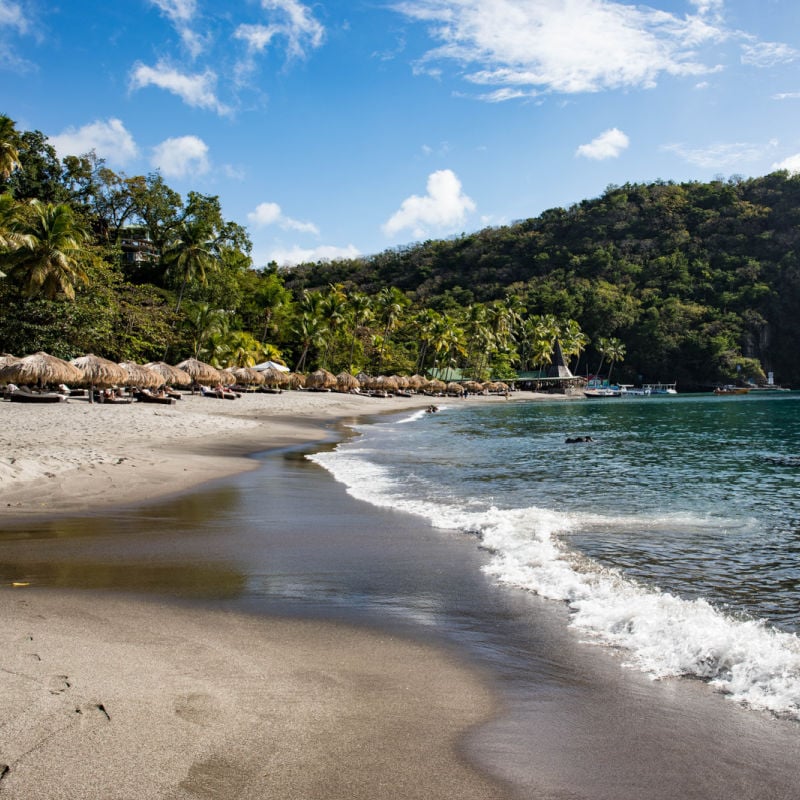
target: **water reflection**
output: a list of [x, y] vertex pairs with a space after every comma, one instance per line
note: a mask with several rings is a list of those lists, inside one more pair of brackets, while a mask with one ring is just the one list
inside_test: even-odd
[[225, 514], [238, 504], [241, 492], [237, 486], [229, 485], [200, 491], [144, 506], [110, 511], [96, 515], [50, 519], [25, 520], [5, 526], [0, 532], [0, 544], [13, 541], [28, 540], [99, 538], [110, 536], [118, 537], [145, 531], [152, 533], [173, 534], [177, 532], [190, 534], [209, 519], [213, 519]]
[[234, 598], [243, 592], [246, 580], [244, 574], [223, 565], [163, 564], [131, 563], [115, 564], [98, 561], [78, 561], [62, 563], [45, 562], [5, 561], [0, 563], [0, 583], [7, 585], [18, 583], [52, 588], [130, 591], [193, 598], [216, 599]]

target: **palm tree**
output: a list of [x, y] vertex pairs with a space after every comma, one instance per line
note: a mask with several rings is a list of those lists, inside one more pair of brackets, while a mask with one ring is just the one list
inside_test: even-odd
[[351, 312], [352, 331], [350, 348], [349, 367], [349, 372], [353, 374], [353, 365], [355, 345], [358, 331], [362, 325], [367, 322], [371, 315], [371, 300], [369, 296], [360, 292], [355, 292], [350, 296], [348, 304]]
[[609, 376], [609, 382], [610, 382], [612, 370], [615, 362], [624, 360], [626, 353], [626, 348], [624, 344], [620, 339], [614, 337], [604, 340], [604, 354], [608, 359], [610, 363]]
[[378, 316], [383, 321], [384, 327], [379, 344], [379, 353], [377, 369], [378, 375], [382, 372], [385, 348], [389, 341], [391, 333], [398, 324], [403, 311], [410, 302], [403, 292], [395, 287], [385, 287], [378, 294], [377, 302]]
[[264, 345], [249, 332], [236, 330], [228, 332], [225, 338], [229, 354], [228, 366], [243, 367], [251, 367], [260, 361], [280, 355], [276, 348], [270, 345]]
[[0, 178], [7, 180], [15, 170], [21, 166], [18, 150], [14, 142], [16, 135], [16, 131], [14, 123], [10, 118], [4, 115], [0, 115]]
[[576, 358], [575, 368], [572, 373], [577, 373], [581, 353], [589, 343], [589, 338], [581, 331], [579, 323], [575, 320], [569, 319], [566, 324], [561, 327], [560, 340], [563, 354], [568, 358], [575, 356]]
[[205, 349], [206, 343], [216, 335], [227, 333], [228, 319], [224, 311], [212, 308], [209, 303], [203, 302], [192, 306], [186, 316], [185, 325], [191, 333], [193, 340], [193, 356], [198, 359], [200, 352]]
[[301, 372], [305, 368], [307, 357], [311, 347], [319, 347], [323, 345], [328, 334], [328, 330], [320, 318], [306, 312], [302, 314], [296, 323], [293, 331], [303, 348], [301, 355], [295, 367], [295, 372]]
[[433, 337], [433, 333], [440, 315], [434, 309], [425, 309], [415, 316], [415, 326], [419, 332], [419, 348], [416, 366], [416, 372], [421, 374], [425, 372], [425, 365], [428, 353]]
[[164, 258], [169, 270], [176, 272], [181, 281], [175, 312], [179, 312], [185, 290], [190, 281], [196, 279], [203, 285], [206, 281], [206, 271], [215, 267], [216, 261], [214, 250], [216, 243], [209, 227], [204, 221], [196, 219], [187, 219], [182, 222], [176, 236], [165, 251]]
[[60, 292], [70, 299], [75, 298], [75, 283], [80, 282], [87, 284], [89, 280], [82, 265], [89, 255], [85, 244], [89, 238], [89, 232], [78, 222], [70, 205], [45, 203], [34, 200], [11, 222], [10, 232], [18, 246], [9, 256], [9, 263], [13, 271], [20, 277], [24, 293], [29, 297], [41, 293], [48, 299], [54, 299]]

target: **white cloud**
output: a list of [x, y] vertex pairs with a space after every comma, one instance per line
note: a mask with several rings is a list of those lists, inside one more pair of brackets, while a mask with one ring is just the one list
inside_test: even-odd
[[166, 16], [175, 24], [184, 24], [192, 21], [196, 13], [196, 0], [150, 0], [151, 5], [158, 7], [162, 12]]
[[216, 80], [216, 74], [209, 69], [200, 74], [185, 74], [161, 61], [154, 68], [140, 63], [134, 67], [131, 77], [131, 89], [139, 89], [152, 85], [176, 94], [186, 103], [191, 106], [213, 110], [222, 115], [227, 113], [231, 110], [221, 103], [215, 94]]
[[153, 148], [152, 165], [162, 172], [164, 176], [171, 178], [182, 178], [187, 176], [204, 174], [209, 170], [208, 147], [200, 138], [190, 135], [180, 137], [170, 138]]
[[690, 148], [680, 143], [666, 145], [661, 149], [673, 153], [689, 163], [705, 169], [721, 169], [736, 168], [745, 163], [752, 163], [764, 159], [778, 144], [778, 140], [771, 140], [765, 144], [758, 144], [737, 142], [731, 143], [716, 143], [702, 148]]
[[362, 254], [354, 245], [350, 244], [346, 247], [328, 246], [321, 246], [311, 249], [305, 249], [297, 246], [287, 249], [278, 249], [271, 251], [265, 261], [274, 261], [280, 266], [292, 266], [302, 263], [343, 259], [356, 259]]
[[800, 92], [785, 92], [772, 95], [772, 99], [778, 100], [795, 99], [800, 99]]
[[795, 154], [795, 155], [788, 157], [780, 162], [772, 164], [772, 170], [786, 170], [791, 173], [795, 174], [800, 173], [800, 154]]
[[21, 6], [17, 3], [11, 2], [7, 0], [0, 0], [0, 27], [4, 27], [16, 29], [18, 33], [23, 34], [27, 32], [29, 24]]
[[723, 10], [724, 0], [690, 0], [692, 5], [696, 6], [698, 13], [702, 16], [710, 15], [715, 16], [719, 16]]
[[197, 14], [196, 0], [150, 0], [151, 5], [156, 6], [170, 21], [178, 32], [184, 44], [190, 53], [195, 57], [201, 53], [204, 48], [205, 40], [191, 27]]
[[138, 149], [132, 136], [119, 119], [111, 118], [106, 121], [97, 120], [78, 129], [70, 128], [55, 136], [50, 136], [49, 140], [60, 156], [73, 155], [82, 155], [94, 150], [96, 154], [112, 164], [121, 166], [126, 164], [138, 155]]
[[412, 195], [403, 201], [400, 207], [382, 227], [386, 236], [392, 236], [406, 229], [411, 230], [416, 238], [423, 236], [430, 230], [447, 232], [463, 224], [467, 213], [475, 210], [476, 206], [472, 199], [463, 193], [461, 182], [451, 170], [440, 170], [429, 175], [427, 183], [427, 194], [423, 196]]
[[623, 132], [616, 128], [613, 128], [605, 131], [589, 143], [581, 145], [577, 148], [576, 155], [595, 160], [603, 160], [611, 158], [617, 158], [629, 145], [629, 137]]
[[304, 57], [309, 49], [314, 49], [321, 45], [324, 38], [325, 28], [313, 16], [310, 8], [295, 0], [261, 0], [261, 6], [270, 18], [267, 24], [242, 24], [236, 30], [234, 36], [239, 39], [245, 41], [252, 52], [263, 52], [277, 36], [286, 39], [289, 57]]
[[[697, 46], [723, 39], [728, 34], [701, 15], [678, 16], [642, 5], [597, 0], [403, 0], [396, 8], [409, 18], [428, 24], [431, 36], [441, 44], [424, 55], [423, 64], [447, 59], [467, 68], [466, 79], [477, 84], [500, 87], [484, 98], [495, 101], [542, 92], [573, 93], [632, 87], [653, 87], [659, 75], [698, 75], [715, 69], [698, 61]], [[705, 13], [720, 6], [714, 2], [697, 2], [697, 8]]]
[[800, 57], [800, 52], [786, 44], [777, 42], [759, 42], [752, 44], [743, 44], [741, 62], [745, 64], [763, 68], [795, 61]]
[[285, 230], [294, 230], [300, 232], [318, 235], [319, 233], [317, 226], [310, 222], [304, 222], [293, 219], [284, 215], [279, 204], [272, 202], [263, 202], [257, 206], [255, 210], [247, 214], [248, 220], [254, 225], [259, 228], [276, 224]]

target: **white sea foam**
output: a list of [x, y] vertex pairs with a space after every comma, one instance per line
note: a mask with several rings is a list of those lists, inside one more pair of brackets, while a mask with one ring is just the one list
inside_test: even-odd
[[[388, 507], [425, 517], [436, 527], [476, 532], [493, 555], [484, 570], [500, 582], [522, 588], [567, 604], [571, 611], [571, 625], [592, 641], [619, 648], [627, 654], [625, 663], [658, 678], [674, 676], [699, 676], [730, 697], [749, 706], [800, 719], [800, 639], [795, 635], [773, 629], [758, 621], [732, 618], [703, 600], [685, 600], [667, 592], [639, 584], [569, 549], [561, 537], [588, 524], [628, 525], [629, 519], [610, 520], [598, 516], [564, 513], [537, 507], [502, 509], [414, 496], [402, 490], [408, 478], [369, 461], [370, 450], [351, 445], [336, 451], [310, 456], [346, 485], [351, 495], [377, 506]], [[692, 517], [691, 525], [702, 524], [704, 518]], [[671, 522], [688, 521], [678, 516]]]

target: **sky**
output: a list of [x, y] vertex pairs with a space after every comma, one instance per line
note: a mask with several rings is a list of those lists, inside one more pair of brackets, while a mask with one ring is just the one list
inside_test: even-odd
[[364, 256], [423, 240], [450, 237], [539, 215], [544, 210], [599, 196], [612, 184], [760, 176], [777, 169], [800, 170], [800, 4], [795, 0], [655, 0], [649, 4], [595, 0], [359, 0], [344, 2], [285, 0], [59, 0], [0, 0], [0, 112], [13, 118], [19, 130], [42, 130], [61, 156], [94, 152], [127, 177], [159, 171], [172, 189], [219, 196], [225, 218], [246, 226], [252, 240], [254, 266]]

